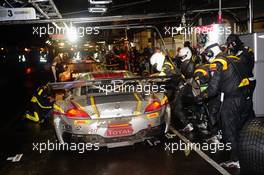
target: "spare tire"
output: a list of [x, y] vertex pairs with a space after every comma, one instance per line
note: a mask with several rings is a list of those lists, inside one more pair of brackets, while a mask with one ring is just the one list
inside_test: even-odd
[[263, 175], [264, 173], [264, 118], [255, 118], [245, 124], [240, 134], [239, 145], [239, 158], [240, 162], [241, 170], [242, 173], [251, 174], [259, 174]]

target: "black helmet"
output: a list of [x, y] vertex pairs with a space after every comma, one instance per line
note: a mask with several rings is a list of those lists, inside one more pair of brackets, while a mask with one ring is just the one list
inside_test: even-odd
[[230, 34], [227, 39], [226, 46], [227, 44], [227, 46], [231, 51], [232, 52], [235, 54], [236, 54], [244, 43], [240, 40], [239, 36], [235, 34]]
[[191, 45], [190, 41], [185, 41], [184, 43], [184, 47], [189, 47], [190, 49]]

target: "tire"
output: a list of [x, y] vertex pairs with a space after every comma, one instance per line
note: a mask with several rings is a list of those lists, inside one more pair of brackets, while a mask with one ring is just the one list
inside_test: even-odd
[[255, 174], [253, 175], [259, 174], [263, 175], [264, 173], [264, 118], [256, 118], [246, 123], [241, 131], [240, 135], [239, 146], [239, 156], [241, 169], [242, 173], [251, 174]]

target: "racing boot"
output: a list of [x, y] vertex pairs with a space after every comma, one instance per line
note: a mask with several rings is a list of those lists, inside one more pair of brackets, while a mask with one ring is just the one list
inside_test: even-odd
[[188, 124], [182, 129], [181, 130], [182, 132], [189, 133], [194, 130], [193, 125], [190, 123]]
[[217, 135], [216, 135], [214, 136], [213, 136], [206, 140], [207, 143], [211, 144], [212, 143], [216, 144], [220, 144], [220, 140], [219, 140]]
[[225, 161], [227, 162], [220, 163], [220, 167], [221, 166], [225, 168], [234, 169], [240, 169], [240, 166], [239, 161]]

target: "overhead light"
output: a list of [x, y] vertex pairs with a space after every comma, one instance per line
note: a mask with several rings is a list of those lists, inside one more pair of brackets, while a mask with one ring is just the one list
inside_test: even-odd
[[108, 4], [112, 3], [112, 0], [107, 0], [109, 1], [103, 0], [105, 1], [97, 0], [89, 0], [90, 4], [100, 5], [104, 4]]
[[88, 8], [88, 11], [91, 13], [104, 13], [108, 10], [107, 9], [106, 7], [91, 7], [93, 8]]
[[77, 33], [76, 28], [71, 26], [72, 27], [68, 27], [66, 30], [66, 35], [69, 41], [72, 42], [76, 42], [78, 38], [78, 37]]

